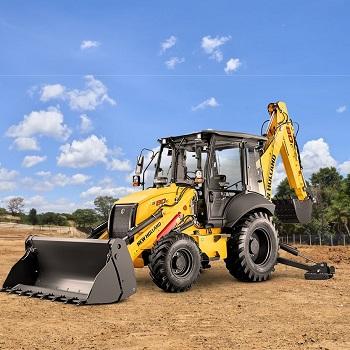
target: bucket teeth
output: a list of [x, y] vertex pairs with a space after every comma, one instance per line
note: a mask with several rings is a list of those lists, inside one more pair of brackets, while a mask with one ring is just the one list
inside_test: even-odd
[[13, 294], [17, 292], [17, 289], [13, 288], [9, 289], [7, 291], [8, 294]]

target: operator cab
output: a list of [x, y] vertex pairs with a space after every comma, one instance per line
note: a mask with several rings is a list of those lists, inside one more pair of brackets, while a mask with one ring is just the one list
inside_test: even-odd
[[[195, 188], [198, 194], [197, 209], [196, 208], [198, 220], [216, 226], [222, 225], [225, 208], [231, 198], [243, 192], [255, 192], [264, 194], [264, 188], [262, 184], [262, 173], [260, 167], [260, 151], [266, 139], [264, 137], [242, 133], [216, 131], [212, 130], [205, 130], [197, 133], [159, 139], [160, 148], [155, 166], [155, 170], [153, 187], [162, 187], [174, 183], [183, 186], [189, 186]], [[138, 165], [142, 170], [143, 158], [139, 156]], [[136, 176], [134, 183], [143, 184], [138, 177], [142, 171]], [[156, 158], [155, 153], [152, 160]]]

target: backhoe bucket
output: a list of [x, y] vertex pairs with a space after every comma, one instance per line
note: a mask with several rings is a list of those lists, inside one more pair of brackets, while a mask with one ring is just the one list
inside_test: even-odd
[[311, 222], [312, 214], [312, 207], [313, 203], [311, 199], [309, 199], [302, 201], [295, 199], [277, 199], [272, 201], [275, 205], [275, 214], [279, 220], [283, 223], [297, 223], [306, 224]]
[[29, 236], [25, 242], [26, 253], [12, 268], [5, 281], [2, 290], [11, 293], [60, 301], [67, 303], [84, 304], [101, 304], [119, 302], [136, 292], [136, 282], [133, 265], [125, 242], [121, 239], [100, 240], [96, 239], [66, 239]]

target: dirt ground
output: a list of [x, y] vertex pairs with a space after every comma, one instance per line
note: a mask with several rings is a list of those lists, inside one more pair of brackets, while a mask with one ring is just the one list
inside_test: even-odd
[[[303, 251], [317, 259], [331, 261], [337, 268], [336, 278], [326, 281], [308, 281], [303, 279], [303, 272], [289, 267], [278, 266], [271, 280], [263, 283], [250, 284], [237, 282], [227, 272], [222, 262], [213, 263], [212, 268], [203, 272], [197, 284], [188, 292], [180, 294], [168, 294], [163, 292], [154, 285], [149, 277], [147, 268], [136, 270], [138, 289], [137, 293], [124, 302], [118, 304], [98, 306], [74, 306], [0, 293], [0, 349], [258, 349], [324, 349], [337, 350], [350, 349], [350, 247], [302, 247]], [[4, 280], [10, 268], [23, 254], [23, 232], [0, 231], [0, 282]]]

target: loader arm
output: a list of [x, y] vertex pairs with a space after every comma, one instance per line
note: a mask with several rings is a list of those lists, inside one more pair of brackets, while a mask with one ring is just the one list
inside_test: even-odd
[[271, 200], [272, 194], [272, 180], [278, 157], [280, 154], [282, 159], [289, 185], [293, 189], [298, 200], [303, 201], [311, 198], [307, 191], [305, 179], [303, 175], [299, 152], [293, 123], [288, 114], [287, 108], [285, 102], [278, 102], [268, 104], [268, 111], [270, 115], [270, 121], [266, 132], [267, 140], [260, 158], [266, 197]]

